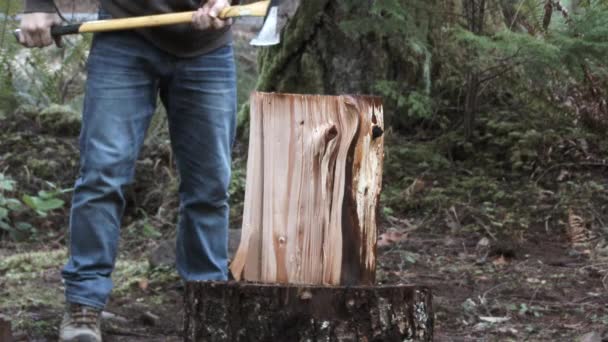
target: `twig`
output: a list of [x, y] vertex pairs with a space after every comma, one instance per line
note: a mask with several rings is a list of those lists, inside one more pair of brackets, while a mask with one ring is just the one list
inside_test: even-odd
[[528, 302], [527, 305], [529, 307], [531, 306], [533, 301], [534, 301], [539, 290], [542, 286], [543, 285], [538, 285], [540, 286], [536, 286], [536, 288], [532, 296]]
[[608, 163], [602, 162], [581, 162], [579, 163], [563, 163], [554, 165], [548, 168], [542, 173], [540, 174], [534, 182], [536, 184], [545, 176], [550, 172], [557, 168], [564, 167], [586, 166], [607, 167], [608, 167]]
[[496, 241], [498, 240], [495, 234], [491, 232], [490, 228], [478, 217], [474, 215], [471, 215], [475, 220], [490, 236], [494, 241]]
[[605, 222], [601, 219], [601, 215], [590, 205], [589, 204], [588, 208], [595, 216], [596, 218], [599, 222], [602, 227], [605, 228], [606, 226]]
[[519, 12], [520, 14], [522, 7], [523, 9], [524, 2], [525, 1], [521, 0], [514, 16], [513, 15], [513, 19], [510, 25], [509, 30], [512, 30], [513, 26], [517, 20], [519, 16]]

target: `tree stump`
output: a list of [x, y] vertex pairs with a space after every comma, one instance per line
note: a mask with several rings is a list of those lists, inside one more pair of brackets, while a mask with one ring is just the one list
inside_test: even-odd
[[432, 341], [433, 316], [430, 289], [407, 285], [375, 286], [377, 229], [376, 215], [382, 180], [383, 146], [383, 109], [379, 98], [363, 96], [332, 96], [253, 93], [251, 99], [250, 132], [246, 190], [241, 240], [230, 269], [235, 279], [243, 282], [218, 283], [210, 282], [191, 282], [186, 285], [185, 302], [185, 341], [270, 341], [274, 342], [323, 341]]
[[194, 282], [187, 284], [185, 295], [185, 342], [204, 341], [216, 342], [225, 341], [311, 342], [332, 341], [374, 341], [381, 342], [404, 341], [432, 341], [433, 331], [432, 299], [429, 289], [412, 286], [362, 286], [344, 287], [271, 284]]
[[230, 269], [236, 279], [258, 282], [344, 285], [373, 284], [375, 279], [376, 227], [376, 214], [382, 179], [383, 147], [383, 110], [380, 98], [364, 96], [341, 96], [297, 95], [254, 92], [251, 97], [250, 132], [245, 201], [241, 241]]

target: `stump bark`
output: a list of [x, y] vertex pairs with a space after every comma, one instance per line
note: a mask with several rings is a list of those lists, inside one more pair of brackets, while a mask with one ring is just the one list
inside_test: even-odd
[[235, 279], [258, 282], [344, 285], [373, 284], [375, 278], [376, 214], [382, 179], [383, 147], [383, 110], [380, 98], [364, 96], [340, 96], [298, 95], [254, 92], [251, 97], [250, 134], [245, 198], [241, 242], [230, 268]]
[[432, 298], [429, 290], [421, 287], [403, 285], [395, 286], [364, 286], [342, 287], [303, 285], [261, 284], [232, 282], [228, 283], [194, 282], [187, 284], [185, 295], [185, 341], [201, 341], [266, 341], [270, 342], [373, 341], [381, 342], [404, 341], [432, 341], [433, 331]]

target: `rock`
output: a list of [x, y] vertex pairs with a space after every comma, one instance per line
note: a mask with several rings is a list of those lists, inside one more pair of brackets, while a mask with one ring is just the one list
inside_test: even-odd
[[176, 255], [175, 250], [175, 242], [172, 238], [171, 240], [163, 240], [155, 249], [150, 252], [148, 256], [148, 260], [150, 267], [155, 268], [170, 268], [175, 266]]
[[[164, 267], [167, 268], [174, 267], [176, 258], [175, 249], [175, 241], [173, 239], [162, 241], [148, 256], [148, 262], [152, 268]], [[241, 229], [229, 229], [228, 244], [228, 253], [229, 259], [232, 259], [239, 245], [241, 234]]]
[[146, 311], [142, 313], [140, 318], [142, 322], [146, 325], [151, 326], [157, 326], [160, 321], [160, 317], [157, 315], [149, 311]]
[[129, 320], [128, 320], [124, 317], [118, 315], [111, 312], [106, 311], [102, 311], [101, 316], [102, 320], [108, 320], [117, 322], [123, 324], [129, 324]]
[[593, 331], [581, 336], [576, 340], [579, 342], [602, 342], [602, 338], [600, 334], [597, 332]]

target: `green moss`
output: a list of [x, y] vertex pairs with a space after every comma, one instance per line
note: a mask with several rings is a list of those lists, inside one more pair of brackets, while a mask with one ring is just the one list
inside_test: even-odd
[[5, 257], [0, 260], [0, 272], [6, 272], [5, 276], [17, 275], [27, 273], [36, 272], [60, 265], [64, 262], [67, 256], [67, 252], [64, 248], [59, 250], [55, 250], [42, 252], [36, 252], [17, 254]]
[[6, 257], [0, 260], [0, 273], [2, 277], [4, 285], [0, 295], [0, 307], [5, 308], [15, 308], [24, 306], [41, 305], [53, 307], [58, 307], [62, 305], [63, 297], [63, 292], [59, 284], [47, 283], [44, 279], [54, 272], [58, 273], [59, 268], [64, 264], [67, 257], [67, 251], [64, 249], [50, 251], [26, 253], [17, 254]]
[[[278, 87], [278, 80], [286, 78], [285, 72], [286, 66], [290, 63], [297, 63], [298, 56], [300, 51], [315, 32], [324, 13], [324, 9], [329, 1], [327, 0], [311, 0], [306, 3], [306, 6], [300, 6], [297, 13], [287, 25], [283, 31], [281, 39], [282, 44], [261, 51], [259, 60], [260, 62], [260, 75], [257, 88], [262, 91], [279, 91], [284, 92], [290, 90]], [[283, 84], [284, 87], [290, 84]]]
[[[17, 254], [3, 258], [0, 262], [1, 283], [0, 292], [0, 307], [9, 309], [30, 306], [44, 306], [54, 308], [60, 308], [64, 303], [63, 288], [59, 283], [60, 269], [67, 259], [67, 253], [65, 249], [51, 251]], [[150, 269], [147, 259], [140, 259], [130, 260], [126, 259], [118, 261], [112, 277], [116, 286], [112, 294], [118, 296], [129, 296], [136, 289], [139, 282], [145, 280], [151, 286], [175, 282], [179, 281], [179, 277], [174, 269]], [[23, 324], [37, 324], [34, 322], [23, 322]], [[54, 280], [47, 281], [49, 277]]]
[[136, 260], [119, 260], [116, 264], [115, 270], [113, 273], [113, 278], [115, 285], [113, 292], [114, 295], [118, 296], [127, 295], [142, 281], [146, 281], [149, 285], [155, 285], [179, 281], [179, 277], [174, 269], [167, 269], [159, 268], [151, 269], [147, 260], [145, 259], [138, 259]]
[[42, 110], [38, 116], [38, 120], [45, 130], [56, 134], [72, 136], [77, 136], [80, 130], [81, 120], [81, 115], [68, 106], [53, 104]]
[[18, 317], [14, 322], [13, 330], [18, 331], [23, 331], [27, 332], [29, 336], [56, 336], [58, 333], [58, 328], [60, 323], [61, 317], [60, 315], [53, 315], [54, 319], [40, 319], [34, 315], [28, 315], [25, 317]]
[[51, 159], [43, 159], [29, 158], [26, 162], [27, 166], [32, 173], [38, 177], [44, 179], [57, 179], [57, 172], [64, 172], [58, 169], [62, 166], [56, 161]]

